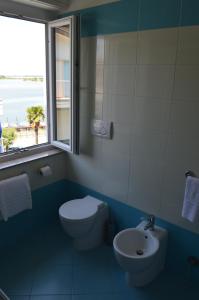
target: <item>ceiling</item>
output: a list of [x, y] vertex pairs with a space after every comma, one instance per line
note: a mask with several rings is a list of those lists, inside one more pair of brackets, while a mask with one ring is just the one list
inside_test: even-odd
[[10, 0], [10, 1], [19, 3], [34, 7], [55, 11], [73, 11], [90, 7], [98, 6], [99, 5], [106, 4], [112, 2], [116, 2], [120, 0]]
[[72, 0], [12, 0], [10, 1], [15, 2], [27, 5], [49, 10], [67, 10], [68, 7], [71, 1]]

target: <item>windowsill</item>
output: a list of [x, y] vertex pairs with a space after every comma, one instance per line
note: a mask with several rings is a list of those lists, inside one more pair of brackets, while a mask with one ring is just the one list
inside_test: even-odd
[[9, 168], [26, 163], [34, 161], [40, 159], [63, 153], [63, 151], [51, 145], [42, 145], [42, 146], [28, 150], [28, 151], [23, 153], [20, 152], [7, 154], [0, 157], [0, 170], [3, 170]]

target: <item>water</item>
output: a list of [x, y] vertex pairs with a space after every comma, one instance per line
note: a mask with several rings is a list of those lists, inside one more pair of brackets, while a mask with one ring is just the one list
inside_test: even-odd
[[45, 112], [46, 110], [45, 84], [42, 82], [27, 81], [19, 80], [0, 80], [0, 98], [3, 99], [3, 115], [0, 114], [0, 120], [2, 123], [17, 124], [15, 123], [22, 124], [27, 121], [26, 116], [26, 111], [28, 107], [38, 105], [43, 105]]

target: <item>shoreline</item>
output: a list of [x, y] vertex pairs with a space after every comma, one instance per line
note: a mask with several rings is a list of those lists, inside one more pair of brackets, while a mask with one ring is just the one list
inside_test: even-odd
[[44, 82], [44, 77], [42, 76], [30, 76], [32, 75], [28, 76], [29, 75], [21, 76], [8, 76], [0, 75], [0, 80], [18, 80], [29, 81], [33, 81], [38, 82], [36, 81], [43, 82]]
[[[10, 145], [10, 148], [24, 148], [36, 145], [35, 140], [35, 132], [33, 128], [30, 128], [27, 130], [24, 129], [16, 132], [16, 139], [14, 140], [12, 145]], [[46, 128], [39, 128], [38, 135], [38, 144], [46, 143], [47, 141], [47, 132]], [[4, 140], [2, 139], [1, 139], [2, 141]], [[3, 152], [6, 153], [6, 151]]]

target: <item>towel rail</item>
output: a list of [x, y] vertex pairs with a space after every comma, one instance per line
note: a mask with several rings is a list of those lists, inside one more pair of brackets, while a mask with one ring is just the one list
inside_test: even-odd
[[10, 300], [10, 298], [8, 298], [8, 296], [4, 293], [2, 289], [0, 289], [0, 300]]
[[189, 170], [186, 172], [185, 173], [185, 177], [191, 176], [192, 177], [197, 177], [195, 173], [193, 171]]

